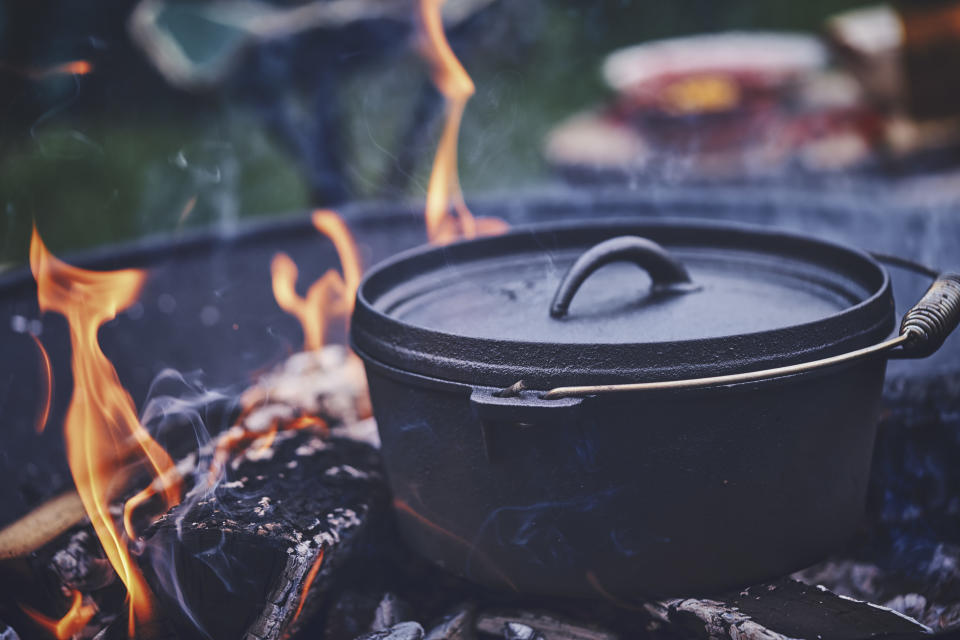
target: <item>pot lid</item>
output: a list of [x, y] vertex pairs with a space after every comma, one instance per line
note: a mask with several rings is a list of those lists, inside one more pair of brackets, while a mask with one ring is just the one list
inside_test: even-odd
[[810, 238], [727, 224], [635, 220], [595, 222], [529, 229], [440, 248], [421, 249], [388, 262], [369, 274], [360, 288], [353, 330], [355, 346], [362, 352], [407, 371], [460, 381], [498, 385], [518, 376], [551, 384], [600, 383], [662, 379], [683, 375], [720, 375], [761, 365], [770, 366], [862, 346], [889, 333], [893, 322], [892, 298], [885, 273], [867, 254]]

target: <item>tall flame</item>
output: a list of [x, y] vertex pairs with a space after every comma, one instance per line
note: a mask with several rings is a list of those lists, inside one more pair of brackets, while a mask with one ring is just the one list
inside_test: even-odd
[[[145, 279], [144, 271], [130, 269], [106, 272], [89, 271], [66, 264], [51, 255], [34, 227], [30, 250], [30, 266], [37, 283], [40, 310], [60, 312], [68, 320], [72, 349], [73, 393], [64, 424], [68, 462], [80, 498], [110, 562], [127, 588], [130, 607], [129, 627], [132, 636], [137, 621], [149, 620], [152, 610], [151, 595], [142, 574], [132, 560], [125, 542], [109, 511], [109, 502], [122, 487], [116, 487], [115, 474], [122, 460], [132, 458], [134, 463], [161, 478], [175, 472], [174, 462], [139, 422], [132, 399], [122, 386], [115, 370], [100, 348], [97, 337], [99, 327], [136, 301]], [[161, 493], [165, 510], [179, 502], [179, 485], [172, 484]], [[132, 456], [128, 446], [131, 439], [136, 443]]]
[[[447, 115], [435, 157], [429, 181], [425, 214], [428, 238], [432, 244], [447, 244], [459, 238], [472, 238], [478, 235], [501, 233], [507, 229], [506, 222], [493, 218], [475, 219], [465, 203], [458, 176], [458, 137], [466, 104], [476, 89], [470, 77], [453, 52], [444, 33], [441, 12], [445, 0], [420, 0], [418, 14], [420, 25], [422, 53], [431, 67], [433, 82], [447, 101]], [[456, 213], [456, 218], [450, 214], [451, 206]]]
[[356, 246], [347, 225], [335, 212], [328, 210], [316, 210], [312, 216], [312, 221], [317, 230], [332, 241], [338, 254], [343, 275], [332, 268], [310, 286], [305, 297], [300, 296], [295, 289], [298, 273], [297, 266], [289, 256], [282, 252], [275, 255], [271, 265], [272, 282], [275, 299], [281, 308], [298, 318], [303, 328], [305, 350], [317, 350], [325, 344], [326, 329], [330, 320], [337, 317], [348, 318], [352, 311], [357, 288], [362, 274]]

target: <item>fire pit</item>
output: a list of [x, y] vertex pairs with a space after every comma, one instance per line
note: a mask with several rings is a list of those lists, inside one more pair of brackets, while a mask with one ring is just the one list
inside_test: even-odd
[[[854, 543], [831, 560], [796, 576], [709, 598], [644, 601], [598, 590], [593, 602], [529, 598], [472, 587], [420, 562], [397, 541], [361, 377], [355, 385], [353, 359], [332, 349], [290, 357], [301, 341], [296, 321], [276, 306], [269, 267], [275, 252], [287, 252], [305, 275], [337, 266], [336, 254], [300, 215], [286, 221], [251, 226], [232, 236], [205, 235], [98, 252], [72, 261], [88, 268], [146, 267], [150, 274], [138, 302], [100, 331], [100, 341], [134, 400], [177, 398], [152, 417], [151, 428], [180, 467], [198, 466], [196, 426], [203, 425], [200, 459], [215, 460], [217, 452], [272, 424], [284, 425], [271, 442], [244, 449], [230, 463], [212, 501], [188, 500], [154, 523], [134, 524], [144, 544], [134, 552], [169, 629], [180, 637], [278, 637], [302, 628], [304, 637], [352, 638], [371, 631], [379, 637], [416, 638], [427, 628], [433, 638], [466, 638], [478, 633], [514, 637], [603, 638], [647, 633], [664, 637], [696, 635], [755, 637], [863, 637], [879, 633], [923, 633], [923, 627], [887, 612], [833, 594], [893, 607], [933, 629], [951, 629], [960, 617], [955, 499], [960, 480], [955, 472], [960, 346], [954, 336], [932, 360], [890, 363], [871, 481], [868, 515]], [[755, 192], [733, 189], [636, 194], [622, 191], [530, 193], [476, 203], [474, 212], [502, 217], [512, 224], [601, 217], [711, 217], [803, 231], [946, 267], [957, 254], [960, 220], [923, 211], [885, 207], [872, 198], [816, 198], [792, 192]], [[30, 272], [9, 274], [0, 285], [9, 356], [3, 362], [3, 409], [6, 425], [2, 524], [11, 524], [40, 505], [61, 518], [75, 510], [68, 497], [48, 502], [70, 488], [60, 431], [34, 431], [44, 395], [41, 358], [31, 334], [40, 334], [54, 370], [69, 370], [70, 349], [67, 328], [60, 315], [39, 315]], [[25, 635], [34, 628], [23, 607], [57, 620], [80, 593], [73, 620], [96, 620], [121, 637], [124, 633], [122, 592], [82, 516], [30, 550], [0, 561], [5, 577], [0, 618]], [[369, 203], [343, 209], [366, 265], [423, 242], [425, 228], [418, 208]], [[924, 287], [923, 278], [894, 272], [895, 297], [906, 308]], [[59, 377], [47, 422], [59, 425], [66, 411], [70, 381]], [[297, 424], [298, 416], [321, 414], [325, 424]], [[343, 340], [342, 327], [330, 326], [330, 340]], [[253, 397], [260, 411], [240, 413]], [[49, 527], [31, 519], [34, 532]], [[203, 369], [202, 383], [188, 372]], [[159, 375], [165, 368], [185, 373]]]

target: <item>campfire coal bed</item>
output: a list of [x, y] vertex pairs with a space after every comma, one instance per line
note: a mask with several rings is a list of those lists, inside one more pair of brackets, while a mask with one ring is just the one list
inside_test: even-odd
[[[207, 423], [227, 425], [197, 449], [193, 422], [176, 417], [163, 423], [163, 437], [183, 474], [193, 478], [182, 503], [156, 519], [135, 518], [138, 540], [134, 557], [157, 596], [158, 622], [140, 633], [152, 637], [454, 639], [498, 637], [603, 640], [620, 637], [847, 638], [924, 635], [960, 627], [960, 554], [958, 444], [960, 376], [944, 374], [915, 383], [907, 374], [888, 384], [873, 466], [868, 516], [855, 542], [829, 560], [791, 576], [733, 592], [679, 599], [655, 600], [605, 593], [599, 584], [596, 599], [582, 601], [527, 597], [485, 590], [451, 576], [407, 551], [397, 533], [359, 360], [340, 347], [285, 357], [244, 392], [245, 401], [221, 397], [194, 409]], [[117, 638], [127, 635], [124, 590], [70, 490], [65, 495], [45, 495], [4, 519], [10, 524], [0, 533], [0, 569], [3, 573], [0, 638], [29, 637], [43, 632], [38, 619], [59, 620], [74, 601], [71, 636]], [[397, 228], [406, 229], [411, 218], [373, 212], [358, 212], [356, 228], [370, 232], [366, 250], [384, 254], [397, 250]], [[297, 251], [289, 237], [306, 235], [293, 224], [287, 230], [255, 230], [256, 243], [240, 238], [223, 245], [218, 260], [249, 259], [252, 248], [265, 241]], [[179, 249], [180, 258], [161, 267], [158, 288], [144, 292], [147, 300], [169, 285], [163, 273], [210, 263], [210, 246], [202, 241]], [[665, 205], [616, 197], [593, 199], [590, 208], [660, 213]], [[212, 493], [189, 470], [205, 468], [222, 453], [226, 474]], [[531, 201], [517, 218], [562, 214], [563, 205], [544, 199]], [[9, 316], [32, 317], [15, 283], [7, 285]], [[731, 207], [731, 215], [769, 216], [782, 208], [755, 202], [752, 207]], [[130, 321], [125, 319], [103, 332], [108, 348]], [[186, 308], [193, 306], [189, 292], [177, 293]], [[68, 487], [63, 480], [50, 483], [53, 493]], [[42, 471], [23, 469], [18, 482]], [[835, 225], [838, 208], [826, 215]], [[64, 411], [55, 402], [53, 418]], [[416, 228], [405, 236], [415, 243]], [[246, 292], [247, 299], [267, 294]]]

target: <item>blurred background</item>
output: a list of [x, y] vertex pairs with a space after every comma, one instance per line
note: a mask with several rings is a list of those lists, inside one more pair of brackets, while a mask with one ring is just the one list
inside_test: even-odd
[[[25, 261], [32, 220], [55, 253], [212, 225], [231, 226], [245, 218], [276, 215], [359, 199], [422, 200], [444, 108], [413, 42], [413, 3], [405, 0], [276, 0], [272, 2], [197, 0], [38, 0], [0, 3], [0, 261], [5, 269]], [[468, 106], [460, 139], [460, 172], [466, 199], [488, 192], [560, 184], [579, 186], [614, 185], [637, 189], [659, 184], [750, 182], [856, 189], [876, 182], [903, 185], [897, 197], [953, 199], [957, 103], [949, 65], [960, 37], [957, 2], [915, 0], [888, 7], [855, 0], [604, 0], [449, 0], [443, 12], [449, 39], [478, 87]], [[657, 39], [713, 33], [720, 36], [650, 45]]]

